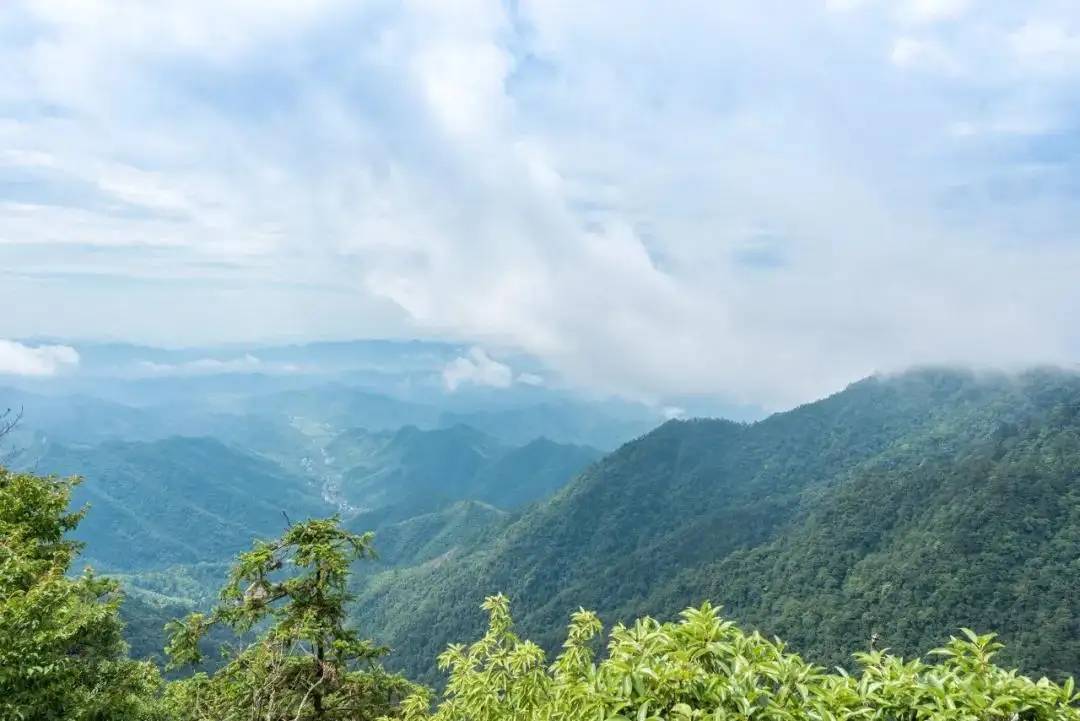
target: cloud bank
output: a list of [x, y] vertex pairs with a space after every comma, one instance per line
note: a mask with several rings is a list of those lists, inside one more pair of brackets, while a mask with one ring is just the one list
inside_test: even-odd
[[442, 371], [443, 380], [446, 388], [452, 392], [467, 384], [497, 388], [508, 388], [514, 383], [513, 371], [509, 366], [491, 358], [484, 349], [478, 347], [470, 349], [467, 355], [459, 357], [449, 362]]
[[144, 360], [136, 364], [137, 371], [148, 376], [187, 376], [244, 373], [293, 373], [300, 370], [297, 365], [284, 363], [266, 363], [256, 356], [249, 353], [238, 357], [221, 359], [209, 357], [176, 363], [166, 363]]
[[58, 345], [47, 345], [31, 346], [8, 340], [0, 339], [0, 375], [34, 376], [39, 377], [52, 376], [77, 366], [79, 362], [79, 355], [75, 349], [68, 346]]
[[[526, 350], [573, 384], [648, 400], [702, 393], [778, 407], [813, 398], [869, 372], [934, 361], [1002, 365], [1075, 361], [1080, 347], [1080, 203], [1080, 104], [1080, 11], [1074, 3], [942, 0], [719, 3], [563, 2], [549, 0], [265, 3], [191, 1], [162, 12], [158, 3], [7, 3], [0, 10], [0, 62], [7, 70], [0, 94], [0, 299], [40, 298], [0, 332], [71, 334], [73, 329], [184, 342], [337, 335], [424, 335]], [[513, 383], [513, 374], [471, 354], [448, 367], [446, 383]]]

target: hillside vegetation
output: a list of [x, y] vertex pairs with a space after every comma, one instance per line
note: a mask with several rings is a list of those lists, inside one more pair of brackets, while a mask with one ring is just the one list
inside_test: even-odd
[[[332, 433], [317, 444], [326, 475], [288, 470], [268, 458], [205, 438], [34, 447], [54, 469], [88, 470], [85, 482], [0, 469], [0, 710], [4, 718], [175, 721], [250, 719], [500, 721], [508, 719], [869, 719], [1013, 721], [1080, 720], [1072, 676], [1080, 665], [1080, 483], [1080, 376], [1055, 370], [1008, 376], [929, 370], [864, 380], [833, 396], [753, 424], [703, 420], [670, 422], [594, 463], [591, 449], [539, 440], [514, 448], [469, 427]], [[367, 512], [317, 518], [338, 507], [333, 494], [372, 501]], [[84, 562], [105, 563], [111, 577], [77, 572]], [[506, 595], [516, 598], [523, 635], [514, 631]], [[545, 501], [539, 499], [580, 466], [583, 471]], [[474, 607], [481, 601], [489, 616], [486, 630]], [[601, 650], [602, 620], [612, 626]]]
[[859, 674], [828, 673], [787, 650], [782, 642], [743, 632], [708, 604], [682, 612], [678, 623], [661, 623], [647, 617], [611, 630], [605, 658], [597, 662], [593, 645], [602, 630], [601, 620], [591, 611], [574, 612], [561, 652], [550, 665], [540, 647], [514, 634], [506, 597], [498, 596], [484, 600], [491, 619], [486, 634], [472, 645], [453, 645], [438, 657], [440, 666], [449, 671], [450, 681], [432, 713], [430, 695], [420, 690], [402, 704], [405, 721], [502, 721], [508, 719], [623, 719], [689, 721], [696, 719], [764, 719], [770, 721], [797, 719], [978, 719], [982, 721], [1005, 719], [1076, 719], [1079, 715], [1072, 679], [1059, 686], [1043, 679], [1036, 682], [993, 664], [999, 645], [991, 635], [978, 635], [969, 630], [929, 653], [940, 662], [907, 661], [877, 650], [856, 654]]
[[468, 426], [459, 425], [443, 429], [423, 430], [410, 425], [392, 432], [349, 431], [334, 439], [327, 447], [327, 457], [335, 467], [343, 467], [341, 493], [344, 501], [362, 511], [355, 522], [373, 528], [434, 511], [462, 500], [476, 500], [510, 510], [552, 494], [601, 455], [599, 451], [588, 447], [557, 443], [541, 438], [519, 447], [506, 446], [490, 436]]
[[504, 445], [487, 435], [463, 426], [428, 431], [409, 426], [397, 431], [350, 430], [333, 436], [323, 446], [287, 425], [258, 424], [231, 432], [234, 439], [249, 435], [256, 452], [210, 438], [173, 437], [149, 441], [107, 441], [94, 445], [47, 442], [20, 449], [25, 466], [61, 475], [79, 475], [84, 481], [73, 490], [73, 502], [93, 509], [74, 536], [89, 543], [80, 560], [120, 580], [132, 591], [120, 609], [127, 626], [126, 635], [136, 657], [159, 657], [165, 638], [161, 628], [169, 618], [206, 606], [225, 577], [225, 561], [258, 539], [278, 534], [288, 521], [327, 515], [353, 502], [370, 504], [364, 513], [350, 512], [349, 527], [360, 531], [378, 529], [382, 548], [378, 568], [415, 565], [472, 546], [511, 517], [506, 510], [548, 496], [600, 455], [595, 449], [538, 439], [521, 447]]
[[78, 504], [89, 503], [94, 509], [75, 535], [78, 539], [92, 542], [86, 557], [111, 570], [147, 569], [225, 559], [249, 546], [255, 538], [277, 534], [283, 524], [283, 509], [297, 517], [320, 516], [332, 512], [333, 508], [321, 499], [318, 487], [273, 463], [208, 438], [171, 438], [152, 442], [108, 442], [89, 448], [52, 445], [35, 466], [58, 475], [79, 475], [86, 480], [74, 490], [73, 501]]
[[522, 628], [549, 650], [558, 646], [558, 621], [582, 605], [616, 621], [648, 613], [664, 616], [705, 599], [726, 606], [735, 619], [789, 639], [794, 648], [819, 663], [844, 663], [876, 633], [884, 644], [906, 655], [918, 653], [962, 624], [999, 629], [1008, 645], [1005, 659], [1033, 670], [1058, 675], [1080, 668], [1075, 558], [1080, 557], [1080, 497], [1076, 492], [1080, 463], [1080, 382], [1075, 375], [1047, 370], [1009, 377], [932, 370], [864, 380], [829, 398], [751, 425], [716, 421], [670, 422], [603, 459], [546, 503], [532, 509], [467, 554], [389, 575], [367, 587], [359, 618], [396, 649], [393, 661], [415, 674], [433, 679], [430, 659], [447, 643], [481, 631], [468, 608], [493, 591], [505, 591], [518, 603]]
[[1036, 680], [995, 665], [995, 638], [968, 631], [929, 653], [941, 661], [904, 660], [876, 649], [855, 656], [858, 673], [828, 672], [756, 633], [744, 633], [708, 604], [683, 612], [679, 623], [663, 623], [647, 618], [612, 628], [604, 659], [595, 658], [602, 621], [591, 611], [575, 611], [561, 652], [550, 665], [542, 648], [514, 634], [507, 599], [500, 595], [484, 600], [490, 619], [486, 633], [472, 645], [451, 644], [438, 658], [451, 677], [440, 696], [382, 668], [379, 661], [389, 650], [368, 640], [346, 620], [350, 569], [356, 560], [372, 557], [372, 534], [354, 534], [342, 528], [337, 518], [308, 520], [291, 526], [275, 541], [259, 541], [236, 559], [214, 609], [170, 622], [168, 652], [172, 669], [200, 663], [207, 635], [222, 627], [240, 638], [216, 668], [165, 683], [154, 665], [128, 660], [120, 635], [118, 583], [86, 573], [77, 579], [66, 575], [79, 546], [62, 538], [82, 517], [66, 511], [73, 482], [2, 470], [0, 480], [0, 710], [4, 718], [79, 721], [231, 721], [256, 718], [274, 721], [368, 721], [397, 718], [407, 721], [505, 721], [511, 719], [636, 719], [652, 721], [731, 718], [786, 719], [977, 719], [981, 721], [1076, 721], [1080, 715], [1073, 681]]

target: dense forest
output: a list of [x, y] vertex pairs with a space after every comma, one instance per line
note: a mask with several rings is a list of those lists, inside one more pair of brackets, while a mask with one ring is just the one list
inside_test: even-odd
[[629, 0], [0, 0], [0, 721], [1080, 721], [1080, 256], [1080, 0]]
[[1005, 659], [1032, 671], [1060, 677], [1080, 669], [1076, 560], [1080, 555], [1080, 381], [1075, 374], [1047, 370], [1012, 377], [928, 370], [862, 381], [833, 396], [753, 424], [706, 420], [670, 422], [601, 460], [551, 499], [499, 528], [493, 537], [454, 558], [382, 574], [362, 586], [359, 618], [397, 651], [393, 661], [418, 678], [435, 679], [432, 659], [446, 643], [481, 633], [480, 619], [468, 613], [488, 592], [503, 591], [516, 601], [522, 628], [550, 652], [558, 648], [560, 620], [582, 605], [609, 619], [627, 621], [644, 614], [666, 617], [706, 599], [723, 606], [737, 621], [782, 637], [818, 663], [843, 664], [876, 633], [886, 645], [906, 655], [917, 653], [962, 625], [996, 629], [1007, 643]]
[[383, 718], [465, 720], [520, 719], [871, 718], [1080, 719], [1073, 682], [1035, 681], [993, 663], [1000, 646], [992, 636], [966, 631], [930, 652], [939, 661], [905, 660], [872, 648], [855, 656], [858, 674], [830, 673], [755, 633], [745, 634], [708, 604], [684, 611], [678, 623], [663, 623], [647, 618], [612, 628], [605, 653], [598, 659], [595, 643], [604, 626], [594, 612], [574, 612], [561, 652], [549, 665], [542, 647], [516, 636], [505, 596], [488, 597], [482, 606], [490, 613], [488, 630], [473, 645], [451, 645], [438, 658], [450, 678], [440, 695], [383, 668], [380, 661], [390, 650], [366, 639], [347, 622], [348, 580], [354, 562], [373, 556], [372, 535], [348, 532], [336, 518], [306, 520], [290, 526], [279, 539], [259, 542], [237, 558], [214, 609], [169, 622], [169, 667], [197, 665], [203, 654], [201, 642], [214, 627], [226, 627], [248, 641], [233, 646], [217, 669], [165, 682], [154, 663], [129, 659], [121, 635], [119, 585], [90, 573], [68, 576], [79, 544], [63, 539], [84, 514], [68, 511], [73, 482], [3, 470], [0, 475], [0, 710], [4, 718], [88, 721], [196, 721], [253, 719], [371, 720]]
[[543, 440], [514, 447], [467, 426], [389, 431], [350, 430], [328, 435], [326, 467], [335, 471], [337, 497], [297, 470], [208, 438], [47, 447], [45, 458], [72, 474], [81, 452], [94, 476], [85, 482], [29, 471], [0, 470], [0, 717], [26, 719], [315, 719], [700, 718], [902, 718], [1053, 719], [1080, 717], [1070, 677], [1080, 668], [1076, 560], [1080, 555], [1080, 377], [1053, 369], [1010, 376], [929, 370], [861, 381], [834, 396], [755, 423], [703, 420], [669, 422], [601, 459], [591, 449]]

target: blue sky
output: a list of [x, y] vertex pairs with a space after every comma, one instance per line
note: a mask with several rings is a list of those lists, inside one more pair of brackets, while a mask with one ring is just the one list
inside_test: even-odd
[[[0, 337], [118, 338], [165, 344], [341, 337], [433, 337], [531, 353], [576, 385], [638, 397], [707, 393], [775, 407], [809, 399], [868, 373], [938, 362], [1010, 367], [1043, 362], [1074, 364], [1080, 349], [1080, 117], [1080, 7], [1074, 2], [982, 2], [970, 0], [562, 3], [556, 0], [383, 2], [200, 0], [172, 4], [84, 2], [8, 2], [0, 6], [0, 298]], [[31, 349], [5, 342], [0, 358], [9, 370], [28, 367]]]

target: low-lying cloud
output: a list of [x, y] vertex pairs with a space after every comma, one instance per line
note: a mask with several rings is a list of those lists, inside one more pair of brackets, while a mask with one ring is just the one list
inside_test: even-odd
[[80, 358], [78, 352], [70, 346], [58, 345], [44, 345], [32, 346], [9, 340], [0, 339], [0, 375], [10, 375], [43, 377], [52, 376], [78, 366]]
[[443, 369], [442, 376], [446, 388], [452, 392], [465, 385], [471, 385], [498, 388], [509, 388], [514, 382], [513, 370], [507, 365], [491, 358], [483, 348], [474, 347], [468, 351], [467, 355], [453, 359]]
[[265, 372], [263, 373], [291, 373], [299, 371], [298, 367], [292, 364], [274, 363], [266, 363], [252, 354], [245, 354], [239, 357], [222, 359], [209, 357], [176, 363], [164, 363], [144, 360], [136, 364], [138, 371], [143, 374], [153, 376], [183, 376]]

